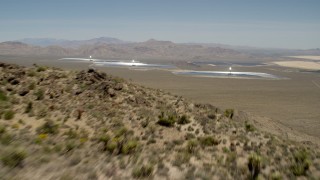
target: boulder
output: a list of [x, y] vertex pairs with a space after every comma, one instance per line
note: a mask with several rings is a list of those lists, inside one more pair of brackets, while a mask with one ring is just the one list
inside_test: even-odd
[[21, 96], [24, 96], [29, 93], [29, 89], [27, 88], [21, 88], [23, 89], [19, 90], [18, 94]]
[[117, 91], [119, 91], [123, 89], [123, 84], [119, 83], [115, 85], [114, 89]]
[[115, 90], [113, 88], [109, 88], [107, 91], [107, 93], [111, 96], [109, 97], [113, 97], [117, 94], [115, 94]]

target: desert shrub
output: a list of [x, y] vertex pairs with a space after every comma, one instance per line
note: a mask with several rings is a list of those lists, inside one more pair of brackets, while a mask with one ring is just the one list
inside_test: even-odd
[[36, 76], [36, 72], [32, 70], [28, 70], [27, 72], [27, 76], [32, 77]]
[[143, 166], [133, 168], [132, 172], [132, 176], [135, 178], [146, 178], [151, 176], [153, 172], [153, 166], [149, 165], [141, 165]]
[[253, 125], [249, 123], [247, 122], [249, 121], [245, 121], [245, 128], [247, 132], [253, 132], [255, 129]]
[[107, 144], [105, 148], [105, 149], [111, 153], [112, 153], [117, 149], [118, 145], [118, 140], [114, 138], [115, 139], [110, 140]]
[[106, 145], [110, 139], [110, 136], [108, 135], [104, 135], [106, 134], [102, 135], [98, 138], [99, 143], [100, 142], [102, 142]]
[[310, 164], [309, 156], [307, 152], [305, 150], [301, 150], [294, 153], [294, 160], [292, 166], [291, 164], [291, 169], [292, 173], [296, 176], [299, 176], [306, 175], [307, 170], [308, 171]]
[[22, 165], [24, 159], [25, 159], [27, 155], [25, 151], [16, 149], [12, 149], [8, 151], [2, 156], [4, 157], [1, 157], [1, 162], [2, 160], [3, 165], [8, 166], [12, 168]]
[[0, 140], [1, 144], [5, 145], [9, 145], [12, 141], [13, 140], [13, 136], [12, 135], [7, 133], [3, 133], [0, 137]]
[[189, 153], [185, 152], [178, 152], [175, 156], [175, 157], [172, 163], [173, 166], [181, 167], [183, 164], [188, 163], [191, 157], [191, 155]]
[[257, 179], [259, 174], [261, 170], [261, 157], [258, 155], [254, 153], [250, 155], [248, 161], [248, 168], [250, 172], [250, 179]]
[[194, 131], [194, 128], [190, 126], [189, 125], [187, 130], [191, 132], [192, 131]]
[[147, 141], [147, 145], [156, 143], [157, 142], [155, 138], [152, 138]]
[[114, 135], [115, 133], [115, 137], [120, 137], [127, 134], [128, 133], [128, 129], [124, 127], [120, 127], [119, 129], [115, 130]]
[[222, 150], [224, 153], [229, 153], [230, 152], [229, 148], [225, 147], [223, 147]]
[[191, 139], [193, 140], [189, 140], [187, 143], [187, 145], [186, 149], [188, 153], [191, 153], [189, 154], [195, 153], [199, 143], [198, 142], [196, 139]]
[[206, 146], [210, 146], [217, 145], [221, 142], [219, 140], [212, 136], [206, 136], [204, 137], [199, 137], [199, 141], [201, 146], [205, 147]]
[[148, 126], [149, 122], [149, 118], [147, 119], [142, 121], [141, 124], [142, 127], [145, 128]]
[[33, 106], [32, 102], [29, 102], [26, 107], [25, 109], [25, 113], [30, 113], [32, 110]]
[[196, 138], [194, 137], [196, 136], [192, 133], [190, 133], [188, 132], [185, 136], [185, 140], [188, 140]]
[[36, 83], [35, 82], [31, 82], [28, 87], [29, 90], [34, 90], [36, 86]]
[[59, 153], [62, 151], [63, 147], [63, 145], [61, 144], [56, 144], [55, 146], [54, 144], [53, 151]]
[[69, 152], [76, 148], [78, 146], [74, 140], [69, 140], [71, 141], [67, 141], [65, 145], [65, 152]]
[[11, 110], [7, 110], [9, 111], [5, 111], [4, 114], [4, 119], [6, 120], [10, 120], [14, 118], [15, 112]]
[[18, 122], [20, 124], [25, 125], [25, 122], [21, 119], [19, 119]]
[[19, 129], [19, 124], [15, 123], [10, 126], [14, 129]]
[[8, 99], [8, 98], [5, 93], [1, 90], [0, 91], [0, 101], [7, 101]]
[[98, 139], [98, 142], [102, 142], [103, 144], [103, 149], [101, 150], [106, 151], [107, 150], [107, 146], [110, 139], [110, 136], [105, 134], [101, 135], [100, 136]]
[[135, 140], [129, 140], [124, 144], [123, 145], [121, 151], [121, 153], [126, 154], [128, 154], [132, 152], [137, 148], [138, 144], [139, 143]]
[[178, 120], [177, 123], [180, 124], [186, 124], [190, 123], [190, 121], [186, 115], [182, 115]]
[[46, 71], [47, 68], [43, 66], [38, 66], [40, 67], [37, 67], [36, 71], [39, 72]]
[[6, 131], [6, 127], [0, 124], [0, 138], [1, 136], [1, 135], [5, 133]]
[[185, 142], [183, 140], [179, 139], [174, 139], [176, 140], [172, 140], [172, 143], [176, 145], [181, 145]]
[[270, 179], [273, 180], [282, 180], [283, 179], [280, 173], [278, 172], [274, 172], [270, 175]]
[[43, 140], [47, 139], [48, 134], [47, 136], [47, 134], [39, 134], [38, 137], [39, 139]]
[[65, 133], [65, 136], [66, 134], [69, 139], [74, 139], [78, 138], [79, 135], [78, 134], [76, 130], [70, 129]]
[[225, 116], [231, 119], [233, 118], [234, 114], [234, 110], [232, 109], [226, 109], [224, 113]]
[[36, 100], [43, 100], [44, 98], [44, 91], [42, 89], [38, 89], [34, 94], [36, 96]]
[[57, 134], [58, 132], [58, 125], [56, 124], [51, 120], [47, 120], [43, 125], [38, 128], [37, 127], [37, 132], [40, 134]]
[[237, 154], [235, 152], [231, 152], [229, 153], [228, 153], [226, 158], [225, 161], [225, 165], [229, 166], [234, 163], [235, 163], [237, 158]]
[[159, 114], [159, 119], [157, 123], [162, 126], [170, 127], [174, 126], [174, 124], [176, 121], [176, 119], [174, 115], [168, 115], [166, 118], [164, 112], [161, 112], [160, 116]]

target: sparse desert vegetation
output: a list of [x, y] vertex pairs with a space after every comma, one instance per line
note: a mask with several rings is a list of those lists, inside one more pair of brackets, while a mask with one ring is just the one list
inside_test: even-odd
[[298, 178], [315, 179], [320, 177], [320, 154], [318, 146], [309, 142], [297, 142], [289, 140], [284, 137], [262, 131], [252, 118], [245, 113], [234, 109], [223, 110], [210, 104], [194, 103], [162, 91], [141, 86], [93, 69], [78, 71], [65, 71], [55, 68], [34, 66], [31, 69], [10, 64], [0, 63], [0, 177], [4, 179], [139, 179], [257, 179], [291, 179]]

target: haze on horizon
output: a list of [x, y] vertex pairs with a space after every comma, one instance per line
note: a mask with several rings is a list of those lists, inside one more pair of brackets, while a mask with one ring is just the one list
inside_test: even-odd
[[180, 42], [218, 43], [234, 45], [241, 45], [261, 47], [296, 48], [307, 49], [320, 47], [320, 0], [308, 0], [304, 1], [296, 0], [271, 0], [267, 1], [245, 0], [240, 1], [236, 0], [220, 1], [216, 0], [190, 1], [171, 1], [167, 0], [159, 1], [149, 1], [145, 0], [133, 1], [98, 1], [73, 0], [65, 1], [61, 0], [51, 1], [29, 0], [30, 1], [2, 0], [0, 8], [0, 42], [32, 37], [37, 38], [41, 37], [74, 40], [87, 39], [104, 36], [113, 37], [129, 41], [145, 41], [151, 38]]

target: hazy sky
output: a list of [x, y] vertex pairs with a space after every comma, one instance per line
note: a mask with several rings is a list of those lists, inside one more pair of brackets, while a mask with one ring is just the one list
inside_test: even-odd
[[320, 48], [320, 0], [192, 0], [115, 0], [111, 1], [105, 0], [32, 0], [0, 0], [0, 41], [14, 40], [29, 37], [46, 37], [62, 39], [86, 39], [103, 36], [114, 37], [131, 41], [143, 41], [153, 38], [161, 40], [170, 40], [176, 42], [199, 42], [266, 47], [299, 48]]

